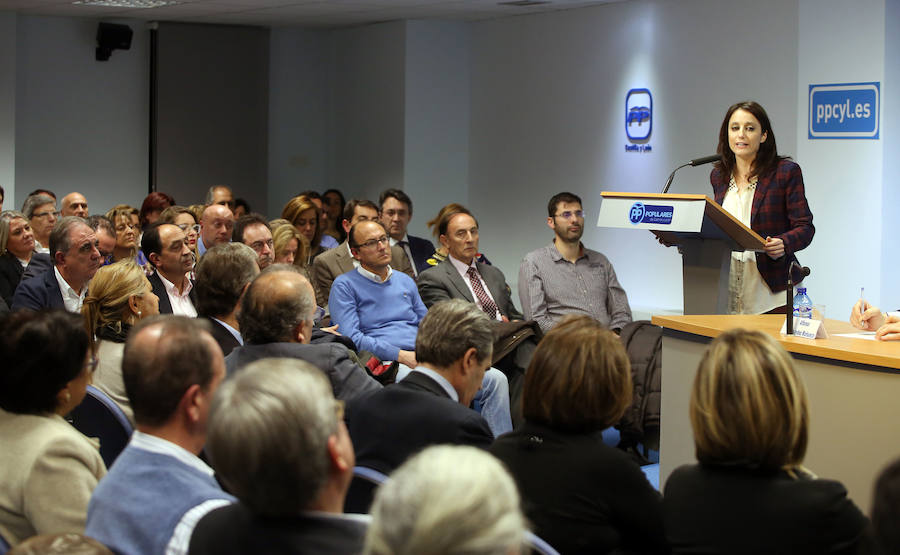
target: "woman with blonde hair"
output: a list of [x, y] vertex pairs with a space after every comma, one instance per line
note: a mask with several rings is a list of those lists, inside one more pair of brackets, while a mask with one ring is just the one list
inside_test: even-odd
[[513, 432], [497, 438], [489, 450], [508, 466], [523, 496], [526, 515], [533, 524], [535, 533], [563, 553], [663, 553], [667, 552], [659, 495], [648, 482], [637, 462], [623, 451], [604, 444], [601, 436], [602, 430], [618, 422], [631, 402], [633, 389], [630, 363], [623, 344], [614, 333], [586, 315], [569, 315], [560, 321], [539, 343], [525, 376], [522, 405], [525, 422]]
[[713, 341], [701, 361], [693, 385], [689, 409], [698, 464], [679, 467], [667, 479], [663, 503], [666, 531], [673, 553], [723, 553], [738, 554], [774, 553], [797, 554], [854, 553], [868, 522], [838, 481], [819, 479], [802, 466], [809, 438], [809, 413], [806, 389], [788, 353], [771, 337], [760, 332], [737, 329], [723, 333]]
[[35, 238], [29, 222], [23, 213], [17, 211], [9, 210], [0, 212], [0, 295], [8, 307], [12, 306], [12, 302], [15, 291], [24, 274], [25, 270], [35, 253]]
[[310, 198], [302, 195], [294, 197], [287, 202], [283, 209], [281, 217], [291, 223], [309, 242], [310, 248], [302, 265], [307, 268], [316, 256], [325, 250], [320, 244], [321, 240], [321, 230], [319, 226], [320, 211]]
[[151, 285], [143, 271], [134, 261], [124, 260], [100, 268], [90, 282], [82, 309], [86, 330], [96, 343], [99, 363], [94, 376], [94, 384], [118, 404], [133, 423], [133, 415], [123, 382], [121, 366], [125, 340], [131, 327], [142, 318], [158, 314], [158, 298], [152, 291]]
[[303, 269], [305, 274], [305, 268], [304, 261], [308, 259], [309, 245], [308, 240], [288, 221], [284, 219], [276, 219], [269, 223], [272, 233], [274, 248], [275, 263], [291, 264]]
[[116, 262], [125, 259], [135, 259], [138, 249], [138, 235], [139, 231], [133, 222], [132, 217], [133, 208], [127, 205], [122, 204], [114, 207], [105, 214], [106, 218], [112, 222], [116, 233], [116, 243], [113, 252], [113, 261]]

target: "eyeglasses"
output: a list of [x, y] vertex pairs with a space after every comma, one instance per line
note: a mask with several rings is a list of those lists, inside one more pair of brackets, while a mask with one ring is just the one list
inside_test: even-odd
[[386, 235], [376, 239], [373, 239], [359, 244], [359, 248], [373, 248], [381, 244], [389, 244], [389, 239]]
[[556, 214], [555, 217], [561, 217], [566, 220], [571, 219], [573, 216], [577, 218], [583, 218], [584, 214], [583, 210], [577, 210], [575, 211], [565, 211], [559, 214]]
[[178, 224], [177, 227], [178, 227], [184, 232], [188, 232], [186, 231], [191, 230], [196, 233], [199, 233], [201, 226], [198, 224]]
[[47, 212], [34, 213], [33, 212], [32, 217], [42, 218], [51, 216], [55, 218], [59, 218], [60, 212], [58, 211], [45, 211]]
[[99, 362], [99, 358], [95, 355], [90, 358], [84, 365], [85, 369], [92, 373], [96, 370]]

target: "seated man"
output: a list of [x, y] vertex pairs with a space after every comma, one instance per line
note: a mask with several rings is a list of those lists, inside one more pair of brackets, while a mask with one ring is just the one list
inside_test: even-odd
[[353, 446], [342, 418], [343, 408], [334, 398], [328, 380], [310, 363], [295, 359], [265, 359], [250, 364], [220, 388], [211, 410], [207, 450], [221, 480], [238, 497], [238, 503], [212, 511], [198, 523], [191, 538], [190, 553], [202, 555], [261, 553], [271, 554], [306, 553], [343, 555], [362, 552], [368, 517], [343, 514], [344, 499], [349, 487], [355, 462]]
[[[332, 322], [362, 350], [370, 351], [384, 361], [398, 361], [403, 365], [397, 375], [397, 381], [402, 380], [417, 363], [414, 348], [420, 323], [427, 311], [419, 296], [415, 283], [409, 276], [391, 270], [391, 254], [385, 229], [378, 221], [363, 221], [353, 226], [347, 235], [353, 256], [359, 261], [359, 268], [338, 277], [333, 284], [330, 303]], [[490, 369], [485, 376], [485, 384], [476, 399], [476, 403], [496, 436], [512, 430], [510, 417], [507, 379], [500, 370]]]
[[200, 222], [200, 237], [196, 245], [198, 256], [202, 256], [208, 249], [218, 244], [226, 243], [231, 241], [234, 222], [234, 215], [226, 204], [211, 204], [205, 208], [202, 214]]
[[580, 197], [563, 191], [549, 200], [547, 224], [554, 232], [555, 237], [551, 244], [527, 254], [520, 266], [518, 284], [519, 296], [525, 319], [535, 319], [545, 333], [567, 313], [586, 314], [617, 333], [633, 319], [625, 291], [619, 283], [612, 265], [602, 253], [585, 248], [581, 242], [584, 226], [584, 215]]
[[88, 218], [88, 204], [86, 198], [81, 193], [73, 192], [65, 196], [60, 203], [60, 214], [62, 217], [71, 216], [75, 216], [83, 218]]
[[232, 240], [243, 243], [251, 247], [258, 255], [257, 266], [262, 270], [274, 263], [274, 244], [270, 227], [267, 221], [260, 214], [252, 213], [239, 218], [234, 224]]
[[189, 273], [193, 264], [193, 255], [184, 232], [177, 225], [158, 222], [154, 222], [145, 228], [141, 242], [141, 249], [149, 263], [156, 271], [148, 277], [154, 293], [159, 299], [159, 313], [196, 317], [195, 295]]
[[211, 510], [232, 503], [234, 498], [220, 488], [214, 477], [214, 471], [197, 456], [205, 444], [209, 409], [214, 393], [226, 374], [220, 348], [199, 321], [175, 316], [164, 316], [141, 321], [132, 331], [125, 346], [122, 365], [125, 388], [133, 409], [136, 428], [128, 445], [94, 491], [88, 509], [86, 535], [97, 539], [120, 555], [137, 555], [153, 553], [186, 553], [192, 530], [198, 520]]
[[470, 303], [454, 300], [436, 304], [422, 320], [416, 340], [415, 349], [418, 365], [405, 379], [359, 399], [348, 406], [348, 426], [356, 452], [358, 464], [389, 473], [404, 462], [409, 456], [430, 445], [439, 444], [463, 444], [486, 448], [493, 442], [493, 435], [485, 420], [475, 412], [467, 408], [480, 387], [486, 370], [490, 367], [493, 347], [491, 322], [482, 311]]
[[862, 300], [860, 300], [853, 307], [851, 313], [850, 322], [853, 326], [863, 330], [872, 331], [876, 331], [876, 338], [880, 340], [900, 340], [900, 311], [886, 313]]
[[285, 265], [273, 265], [253, 280], [243, 296], [237, 318], [244, 344], [234, 349], [225, 360], [228, 375], [232, 376], [243, 367], [250, 363], [263, 358], [297, 358], [312, 363], [323, 371], [329, 378], [335, 398], [348, 400], [368, 391], [380, 389], [381, 385], [367, 374], [363, 368], [351, 359], [350, 353], [344, 345], [337, 343], [310, 344], [314, 323], [316, 308], [313, 290], [308, 280], [297, 271], [296, 267]]
[[[430, 240], [424, 238], [408, 235], [407, 228], [413, 213], [412, 201], [406, 193], [397, 189], [387, 189], [380, 195], [381, 215], [382, 221], [390, 236], [391, 246], [399, 245], [406, 255], [416, 277], [426, 269], [430, 267], [428, 260], [436, 250]], [[399, 265], [399, 261], [394, 262]]]

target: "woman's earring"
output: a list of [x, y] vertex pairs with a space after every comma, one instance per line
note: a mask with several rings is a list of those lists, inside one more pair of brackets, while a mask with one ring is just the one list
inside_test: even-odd
[[142, 315], [142, 311], [138, 310], [137, 314], [137, 318], [140, 319], [141, 319]]

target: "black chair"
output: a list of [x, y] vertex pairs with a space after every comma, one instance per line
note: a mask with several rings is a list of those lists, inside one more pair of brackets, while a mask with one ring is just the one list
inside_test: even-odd
[[374, 497], [374, 493], [378, 486], [388, 480], [388, 476], [376, 470], [367, 467], [357, 466], [352, 470], [354, 475], [349, 488], [345, 499], [344, 510], [345, 513], [356, 513], [367, 514], [369, 510]]
[[100, 453], [108, 469], [128, 443], [133, 431], [133, 427], [120, 407], [104, 393], [92, 385], [88, 385], [86, 396], [80, 405], [71, 411], [68, 417], [73, 426], [86, 436], [100, 438]]

